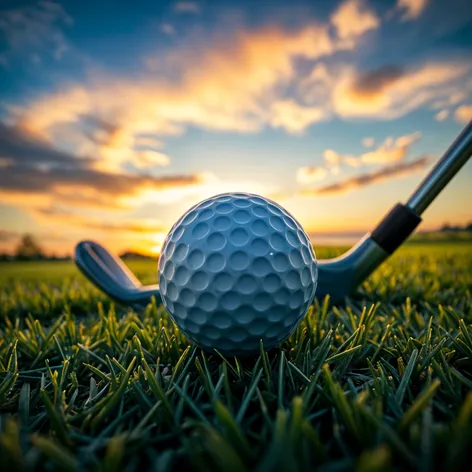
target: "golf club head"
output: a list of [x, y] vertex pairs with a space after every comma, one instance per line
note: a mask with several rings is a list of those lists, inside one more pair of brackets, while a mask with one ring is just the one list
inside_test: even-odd
[[157, 285], [143, 286], [121, 259], [111, 253], [99, 243], [92, 241], [83, 241], [76, 245], [74, 257], [76, 264], [84, 275], [96, 286], [117, 302], [137, 308], [144, 308], [149, 304], [153, 295], [160, 302], [160, 293]]
[[[158, 285], [143, 286], [120, 258], [110, 253], [106, 248], [94, 241], [83, 241], [76, 246], [75, 255], [76, 264], [85, 276], [96, 286], [119, 303], [141, 309], [146, 307], [150, 303], [153, 296], [160, 302], [160, 294]], [[316, 295], [320, 300], [329, 294], [333, 303], [340, 303], [384, 260], [389, 256], [368, 234], [361, 241], [343, 256], [330, 260], [318, 260], [318, 285]]]
[[367, 233], [360, 241], [347, 252], [336, 258], [318, 261], [318, 284], [315, 296], [321, 301], [328, 294], [332, 303], [336, 304], [343, 303], [347, 297], [353, 294], [355, 290], [382, 262], [388, 258], [390, 254], [386, 251], [373, 239], [371, 234]]

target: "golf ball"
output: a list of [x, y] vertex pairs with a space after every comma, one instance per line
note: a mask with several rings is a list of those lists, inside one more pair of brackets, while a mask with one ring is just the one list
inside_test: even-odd
[[165, 240], [159, 261], [159, 285], [164, 306], [180, 330], [191, 340], [202, 348], [211, 351], [215, 349], [227, 356], [256, 354], [260, 349], [260, 339], [265, 349], [273, 348], [287, 338], [294, 330], [306, 313], [313, 300], [317, 284], [317, 263], [310, 239], [295, 218], [278, 204], [261, 196], [245, 193], [228, 193], [215, 196], [199, 203], [186, 212], [174, 225]]

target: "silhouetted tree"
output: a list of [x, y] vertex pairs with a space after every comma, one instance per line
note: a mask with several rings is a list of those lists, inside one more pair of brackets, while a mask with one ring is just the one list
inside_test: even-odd
[[42, 248], [36, 240], [34, 236], [30, 234], [25, 234], [21, 239], [15, 251], [15, 255], [17, 259], [24, 260], [40, 259], [44, 258], [44, 254]]

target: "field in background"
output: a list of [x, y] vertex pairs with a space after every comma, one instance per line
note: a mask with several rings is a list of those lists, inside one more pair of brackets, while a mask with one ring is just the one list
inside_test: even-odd
[[[0, 467], [4, 470], [153, 470], [304, 471], [459, 470], [466, 466], [472, 444], [472, 242], [413, 243], [404, 247], [368, 279], [346, 306], [332, 307], [328, 299], [317, 301], [294, 334], [280, 348], [251, 359], [225, 359], [190, 346], [160, 307], [151, 305], [141, 313], [115, 305], [81, 276], [72, 262], [28, 262], [0, 263]], [[144, 283], [156, 283], [158, 263], [152, 261], [129, 261], [130, 266]], [[317, 258], [330, 258], [343, 252], [343, 248], [317, 248]]]
[[[0, 283], [20, 281], [27, 282], [40, 280], [46, 282], [52, 282], [69, 277], [82, 277], [73, 261], [14, 261], [12, 262], [0, 262]], [[468, 239], [453, 241], [434, 238], [430, 240], [415, 240], [402, 247], [398, 253], [393, 258], [404, 257], [413, 254], [419, 256], [433, 256], [446, 257], [450, 254], [454, 255], [469, 254], [472, 250], [472, 240]], [[135, 260], [126, 260], [125, 262], [143, 283], [157, 283], [157, 268], [158, 258], [153, 259]], [[315, 249], [317, 259], [329, 259], [343, 254], [351, 246], [323, 246]]]

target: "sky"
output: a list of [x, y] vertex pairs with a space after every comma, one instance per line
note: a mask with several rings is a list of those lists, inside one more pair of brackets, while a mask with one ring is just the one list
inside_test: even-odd
[[[157, 254], [170, 227], [192, 205], [215, 194], [231, 191], [253, 192], [275, 200], [295, 216], [316, 243], [353, 238], [371, 229], [396, 202], [404, 202], [472, 116], [472, 11], [468, 0], [449, 0], [237, 1], [155, 1], [114, 2], [52, 1], [28, 2], [3, 0], [0, 11], [0, 251], [13, 251], [23, 233], [32, 233], [46, 250], [59, 255], [70, 254], [80, 239], [95, 239], [116, 251], [131, 250]], [[433, 230], [445, 224], [462, 225], [472, 221], [472, 165], [470, 161], [424, 214], [423, 230]]]

